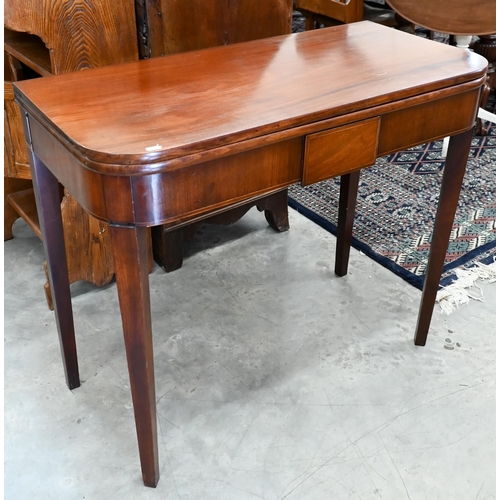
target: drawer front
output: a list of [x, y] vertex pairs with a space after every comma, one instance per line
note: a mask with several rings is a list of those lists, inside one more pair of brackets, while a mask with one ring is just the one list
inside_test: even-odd
[[355, 171], [374, 164], [377, 154], [380, 117], [373, 118], [306, 136], [305, 140], [304, 161], [302, 181], [303, 186], [308, 185], [340, 175]]

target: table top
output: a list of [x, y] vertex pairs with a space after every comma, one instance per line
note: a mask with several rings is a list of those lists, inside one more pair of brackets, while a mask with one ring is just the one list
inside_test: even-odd
[[471, 81], [483, 77], [487, 61], [476, 54], [368, 22], [352, 24], [157, 58], [16, 83], [16, 99], [73, 151], [76, 156], [108, 164], [125, 164], [146, 165], [253, 138]]

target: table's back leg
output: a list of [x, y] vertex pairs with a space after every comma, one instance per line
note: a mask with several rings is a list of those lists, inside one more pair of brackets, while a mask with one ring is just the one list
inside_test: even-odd
[[143, 479], [145, 486], [155, 487], [159, 479], [159, 472], [154, 371], [149, 283], [149, 265], [147, 239], [147, 228], [123, 227], [110, 225], [111, 243], [114, 258], [115, 270], [129, 373]]
[[360, 174], [360, 170], [352, 173], [342, 175], [341, 180], [338, 221], [337, 238], [335, 266], [335, 273], [339, 276], [345, 276], [347, 273], [353, 225]]
[[289, 230], [288, 205], [288, 190], [284, 189], [272, 195], [270, 195], [258, 201], [256, 205], [259, 211], [264, 210], [265, 212], [265, 217], [269, 225], [275, 230], [279, 232], [284, 232]]
[[34, 153], [30, 151], [29, 158], [39, 220], [45, 250], [47, 266], [53, 301], [67, 385], [71, 390], [80, 386], [75, 335], [68, 272], [62, 221], [58, 181], [43, 163]]
[[415, 345], [425, 346], [440, 280], [456, 210], [471, 144], [473, 129], [464, 132], [451, 137], [442, 180], [440, 198], [436, 216], [427, 268], [414, 340]]

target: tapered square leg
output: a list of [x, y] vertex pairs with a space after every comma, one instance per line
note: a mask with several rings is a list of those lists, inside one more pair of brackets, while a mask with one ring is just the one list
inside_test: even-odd
[[358, 189], [360, 175], [360, 171], [342, 175], [341, 178], [337, 238], [335, 265], [335, 273], [339, 276], [345, 276], [347, 273], [355, 210], [356, 200]]
[[53, 302], [67, 386], [72, 390], [80, 385], [74, 326], [67, 263], [60, 204], [60, 198], [58, 181], [42, 162], [31, 151], [29, 157], [34, 190], [40, 226], [46, 257], [48, 276], [52, 293]]
[[414, 340], [415, 345], [424, 346], [426, 342], [443, 267], [461, 188], [471, 144], [473, 129], [451, 137], [444, 170], [438, 207], [434, 227], [429, 257]]
[[110, 230], [116, 277], [130, 381], [143, 479], [145, 486], [156, 487], [159, 477], [154, 369], [149, 284], [149, 265], [147, 239], [147, 228], [123, 227], [110, 225]]

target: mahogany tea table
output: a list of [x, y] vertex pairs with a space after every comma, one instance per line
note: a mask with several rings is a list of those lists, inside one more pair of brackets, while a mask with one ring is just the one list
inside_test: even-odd
[[444, 171], [427, 272], [416, 329], [415, 344], [425, 344], [465, 167], [487, 62], [481, 56], [367, 22], [359, 23], [106, 67], [15, 84], [15, 96], [22, 109], [38, 209], [54, 300], [55, 312], [67, 382], [70, 389], [80, 386], [72, 310], [60, 213], [58, 180], [91, 215], [109, 223], [144, 485], [155, 487], [159, 479], [153, 352], [148, 275], [147, 227], [163, 224], [181, 225], [215, 215], [301, 181], [305, 185], [341, 175], [341, 189], [335, 273], [346, 275], [360, 168], [370, 167], [379, 156], [446, 136], [452, 136]]

